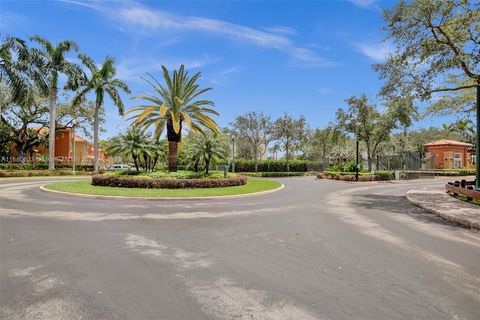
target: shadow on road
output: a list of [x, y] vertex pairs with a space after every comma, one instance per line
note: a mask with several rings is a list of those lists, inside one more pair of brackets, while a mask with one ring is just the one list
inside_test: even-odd
[[352, 196], [353, 201], [350, 203], [356, 207], [364, 208], [370, 210], [376, 210], [381, 211], [382, 214], [386, 215], [399, 214], [406, 215], [424, 223], [432, 223], [439, 224], [452, 230], [460, 228], [464, 230], [463, 226], [454, 224], [434, 215], [428, 213], [422, 209], [415, 206], [406, 200], [405, 196], [401, 195], [368, 194], [361, 195], [356, 195]]

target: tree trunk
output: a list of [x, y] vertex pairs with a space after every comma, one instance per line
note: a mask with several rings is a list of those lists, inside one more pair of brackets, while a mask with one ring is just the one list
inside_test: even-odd
[[97, 104], [95, 109], [94, 118], [94, 171], [98, 173], [99, 167], [99, 154], [98, 150], [99, 132], [99, 114], [100, 106], [101, 105]]
[[154, 171], [158, 160], [158, 156], [156, 156], [153, 161], [153, 166], [152, 164], [151, 170]]
[[200, 159], [197, 159], [194, 164], [194, 172], [198, 172], [199, 160]]
[[168, 164], [169, 172], [176, 172], [177, 170], [177, 160], [178, 142], [176, 141], [168, 141]]
[[148, 161], [148, 157], [145, 153], [143, 156], [144, 160], [144, 168], [145, 172], [148, 172], [148, 166], [149, 168]]
[[139, 172], [139, 169], [137, 161], [137, 157], [136, 156], [132, 156], [132, 158], [133, 158], [137, 173]]
[[49, 149], [48, 170], [55, 170], [55, 144], [56, 122], [56, 108], [57, 88], [53, 86], [50, 90], [49, 114], [50, 118], [49, 135]]
[[180, 125], [179, 132], [175, 132], [172, 121], [170, 118], [168, 121], [167, 119], [167, 129], [168, 151], [168, 164], [169, 172], [176, 172], [177, 170], [177, 160], [178, 144], [181, 140], [182, 121], [179, 125]]
[[205, 172], [208, 176], [209, 171], [210, 161], [211, 161], [210, 157], [206, 157], [208, 158], [205, 158]]

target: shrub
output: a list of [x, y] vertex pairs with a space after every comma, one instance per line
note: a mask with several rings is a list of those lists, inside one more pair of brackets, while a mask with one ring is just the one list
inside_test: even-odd
[[[48, 169], [48, 164], [44, 163], [0, 163], [0, 170], [44, 170]], [[93, 165], [89, 165], [77, 164], [76, 166], [76, 170], [81, 171], [93, 171], [94, 169]], [[56, 164], [55, 167], [57, 169], [72, 169], [72, 164]]]
[[[376, 171], [374, 175], [370, 173], [359, 173], [359, 180], [357, 180], [361, 182], [370, 181], [385, 181], [394, 180], [395, 176], [393, 171]], [[355, 175], [350, 172], [342, 172], [327, 171], [318, 174], [317, 177], [319, 179], [331, 179], [345, 181], [355, 181]]]
[[[289, 172], [306, 172], [310, 170], [322, 170], [323, 167], [321, 162], [316, 161], [296, 160], [290, 160], [289, 163]], [[284, 160], [259, 160], [258, 163], [258, 172], [287, 172], [287, 162]], [[238, 159], [240, 160], [235, 160], [235, 171], [240, 172], [255, 172], [255, 164], [253, 160]]]
[[207, 188], [226, 187], [244, 185], [247, 183], [247, 176], [240, 176], [232, 178], [210, 179], [156, 179], [149, 177], [143, 177], [139, 176], [135, 177], [123, 177], [103, 175], [94, 175], [92, 178], [92, 184], [96, 186], [122, 187], [131, 188], [159, 188], [172, 189], [195, 188]]
[[[45, 170], [16, 170], [8, 171], [0, 170], [0, 177], [23, 177], [44, 176], [64, 176], [73, 175], [72, 171], [68, 170], [51, 170], [53, 171]], [[85, 174], [85, 172], [77, 172], [77, 174], [82, 175], [80, 174]]]
[[[109, 172], [105, 175], [112, 176], [127, 176], [150, 177], [156, 179], [160, 178], [167, 179], [217, 179], [224, 178], [224, 171], [210, 171], [209, 174], [205, 174], [205, 172], [197, 172], [180, 170], [176, 172], [159, 171], [149, 172], [138, 172], [130, 170], [123, 171]], [[227, 178], [236, 177], [239, 175], [231, 173], [227, 173]]]
[[395, 179], [395, 175], [393, 171], [375, 171], [375, 180], [378, 181], [384, 181], [393, 180]]
[[254, 177], [285, 177], [302, 176], [306, 175], [306, 172], [246, 172], [240, 174], [243, 175]]

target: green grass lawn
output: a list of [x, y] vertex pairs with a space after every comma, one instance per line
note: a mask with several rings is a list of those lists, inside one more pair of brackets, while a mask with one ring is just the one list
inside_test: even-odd
[[236, 195], [272, 190], [280, 187], [282, 184], [276, 181], [269, 180], [249, 179], [246, 185], [240, 186], [217, 188], [180, 189], [152, 189], [130, 188], [95, 186], [91, 185], [91, 180], [77, 181], [65, 181], [46, 184], [45, 188], [50, 190], [67, 192], [84, 194], [114, 196], [137, 197], [200, 197], [213, 196]]

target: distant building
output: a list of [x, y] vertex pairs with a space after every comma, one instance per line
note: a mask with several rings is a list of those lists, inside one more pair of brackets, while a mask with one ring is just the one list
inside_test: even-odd
[[436, 169], [457, 169], [464, 168], [475, 169], [475, 153], [473, 144], [452, 140], [439, 140], [428, 143], [424, 145], [427, 149], [427, 157], [432, 156], [435, 158], [435, 165]]
[[[94, 155], [94, 148], [93, 144], [85, 140], [81, 137], [77, 135], [73, 136], [72, 128], [57, 128], [55, 136], [55, 164], [72, 164], [75, 159], [75, 164], [93, 165]], [[25, 156], [27, 157], [26, 162], [38, 163], [43, 156], [48, 156], [48, 147], [41, 145], [36, 147], [33, 153]], [[11, 162], [24, 162], [18, 159], [19, 155], [14, 143], [9, 144], [9, 157]], [[106, 158], [104, 153], [99, 147], [99, 159], [100, 167], [112, 164], [114, 159], [112, 158]], [[48, 128], [39, 129], [43, 133], [48, 133]], [[75, 144], [75, 157], [73, 154], [73, 144]]]

